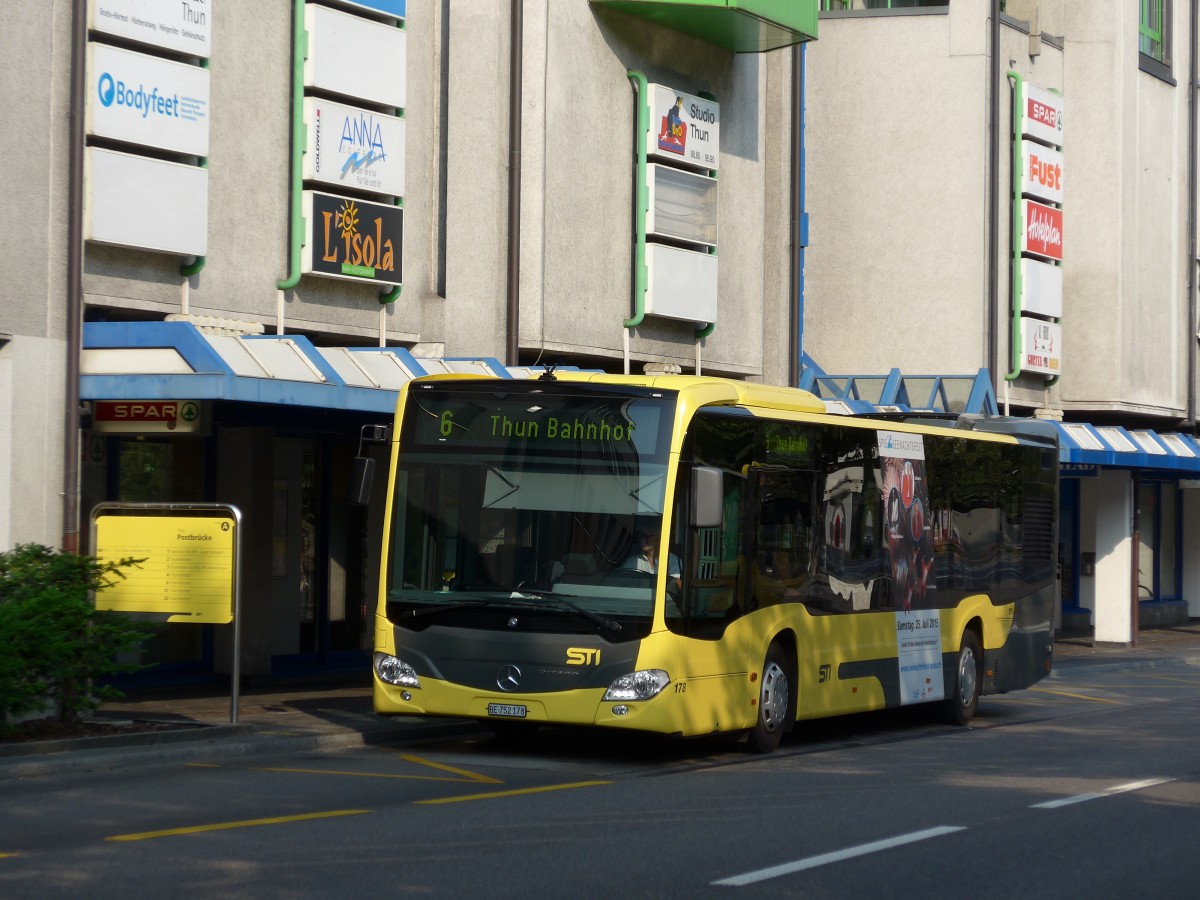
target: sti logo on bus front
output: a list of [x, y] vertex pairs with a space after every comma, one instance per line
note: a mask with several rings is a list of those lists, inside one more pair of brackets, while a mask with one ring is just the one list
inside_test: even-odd
[[599, 666], [601, 652], [599, 648], [580, 648], [573, 647], [567, 648], [566, 655], [566, 665], [583, 666], [592, 665]]

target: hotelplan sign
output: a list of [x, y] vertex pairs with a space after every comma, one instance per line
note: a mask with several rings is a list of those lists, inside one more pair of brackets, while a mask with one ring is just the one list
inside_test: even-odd
[[1022, 248], [1024, 252], [1062, 262], [1063, 256], [1063, 213], [1061, 209], [1029, 200], [1022, 200], [1022, 217], [1024, 224]]

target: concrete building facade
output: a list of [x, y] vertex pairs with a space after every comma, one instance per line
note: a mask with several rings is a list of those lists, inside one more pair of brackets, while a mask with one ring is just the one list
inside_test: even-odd
[[[1062, 531], [1063, 605], [1066, 619], [1093, 627], [1097, 641], [1134, 641], [1139, 624], [1200, 615], [1200, 583], [1181, 550], [1196, 539], [1197, 496], [1192, 458], [1177, 459], [1158, 433], [1194, 435], [1196, 428], [1196, 128], [1194, 114], [1196, 4], [1022, 0], [904, 4], [823, 2], [819, 42], [809, 48], [807, 77], [808, 211], [815, 225], [805, 273], [805, 351], [829, 372], [873, 372], [885, 364], [923, 373], [991, 371], [1002, 411], [1061, 421], [1065, 448]], [[1023, 367], [1012, 309], [1013, 275], [1026, 257], [1013, 223], [1013, 204], [1034, 195], [1013, 151], [1014, 95], [1024, 83], [1061, 97], [1060, 155], [1061, 179], [1060, 313], [1045, 321], [1059, 326], [1056, 375]]]
[[[1182, 552], [1200, 529], [1200, 456], [1196, 444], [1196, 125], [1191, 93], [1196, 65], [1196, 2], [1151, 1], [1139, 21], [1124, 0], [783, 0], [670, 2], [654, 0], [265, 0], [251, 4], [219, 0], [181, 4], [151, 0], [13, 0], [0, 36], [1, 190], [9, 211], [0, 224], [0, 434], [0, 548], [28, 542], [89, 550], [89, 510], [101, 502], [233, 502], [246, 514], [242, 672], [265, 677], [294, 665], [358, 663], [371, 642], [372, 550], [381, 514], [349, 504], [349, 476], [363, 424], [387, 422], [395, 383], [426, 371], [494, 372], [519, 378], [550, 364], [639, 372], [647, 364], [786, 385], [829, 373], [980, 373], [1001, 411], [1059, 421], [1063, 439], [1062, 527], [1063, 625], [1091, 627], [1098, 641], [1130, 643], [1141, 623], [1200, 615], [1200, 564]], [[1013, 96], [1025, 84], [1060, 99], [1062, 172], [1059, 228], [1061, 312], [1033, 318], [1056, 338], [1054, 375], [1028, 368], [1012, 291], [1025, 254], [1012, 209], [1023, 202], [1023, 158], [1014, 163]], [[650, 106], [651, 85], [719, 107], [719, 165], [679, 164], [686, 180], [713, 179], [718, 203], [700, 210], [716, 240], [640, 237], [639, 188], [646, 178], [645, 131], [667, 125], [669, 110]], [[150, 82], [166, 71], [207, 83], [187, 127], [203, 119], [203, 149], [97, 121], [126, 95], [96, 57], [136, 53], [139, 89], [164, 111]], [[339, 187], [313, 177], [305, 103], [348, 105], [393, 130], [349, 162], [349, 170], [401, 160], [402, 192], [385, 193], [382, 179]], [[140, 211], [170, 204], [132, 183], [127, 207], [111, 179], [101, 196], [98, 161], [169, 170], [204, 185], [201, 229], [180, 249], [104, 236], [139, 224]], [[330, 277], [302, 271], [315, 252], [321, 213], [309, 191], [341, 197], [325, 231], [352, 236], [354, 215], [403, 217], [393, 277], [353, 266]], [[699, 254], [712, 301], [643, 317], [650, 246]], [[147, 652], [164, 670], [229, 672], [231, 651], [226, 629], [165, 624]], [[107, 403], [198, 401], [195, 421], [115, 423]], [[344, 52], [326, 21], [371, 36]], [[336, 88], [313, 71], [333, 46]], [[165, 16], [150, 39], [125, 21]], [[164, 242], [196, 215], [163, 218]]]
[[[13, 126], [0, 132], [0, 192], [9, 201], [0, 236], [8, 247], [0, 271], [0, 547], [29, 542], [89, 549], [89, 511], [100, 502], [228, 502], [245, 514], [245, 553], [258, 563], [244, 572], [243, 673], [264, 676], [285, 661], [359, 653], [370, 646], [371, 536], [379, 523], [346, 503], [347, 482], [361, 424], [388, 420], [388, 377], [365, 375], [350, 350], [386, 350], [386, 364], [409, 375], [463, 366], [473, 371], [562, 364], [641, 372], [646, 363], [781, 383], [788, 379], [791, 300], [794, 58], [817, 24], [815, 0], [761, 21], [711, 2], [716, 31], [696, 33], [666, 5], [578, 0], [367, 0], [167, 3], [150, 0], [15, 0], [0, 38], [0, 103]], [[689, 167], [690, 175], [720, 180], [719, 242], [700, 253], [717, 259], [717, 316], [636, 316], [638, 105], [646, 102], [651, 128], [668, 110], [649, 109], [648, 84], [719, 105], [719, 165]], [[309, 189], [345, 195], [368, 220], [376, 204], [403, 207], [399, 276], [383, 280], [301, 274], [304, 246], [313, 253], [318, 212], [302, 215]], [[403, 121], [403, 140], [372, 144], [368, 168], [401, 161], [403, 196], [366, 181], [340, 189], [309, 179], [313, 122], [302, 121], [303, 105], [312, 100], [360, 109], [356, 124]], [[205, 180], [199, 235], [164, 251], [157, 234], [120, 240], [159, 199], [103, 176], [100, 166], [118, 163]], [[230, 650], [224, 630], [165, 625], [150, 652], [158, 663], [228, 671]], [[112, 429], [110, 400], [199, 401], [196, 428], [164, 432], [157, 422]], [[206, 81], [208, 92], [191, 106], [208, 142], [197, 150], [176, 138], [196, 121], [171, 120], [175, 77]], [[161, 221], [162, 244], [198, 217], [181, 206]], [[104, 121], [125, 105], [141, 119], [107, 130]], [[764, 43], [742, 47], [722, 38], [745, 33]], [[338, 31], [366, 35], [346, 53]], [[224, 385], [199, 396], [204, 376]]]

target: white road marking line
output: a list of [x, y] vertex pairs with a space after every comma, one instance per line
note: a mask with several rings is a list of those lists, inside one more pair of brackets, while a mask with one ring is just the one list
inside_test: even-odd
[[964, 826], [940, 826], [827, 853], [715, 881], [713, 885], [736, 886], [743, 886], [849, 859], [965, 830]]
[[1103, 791], [1087, 793], [1031, 805], [1030, 808], [1041, 809], [1053, 809], [1127, 792], [1134, 791], [1177, 780], [1173, 778], [1157, 778], [1128, 783], [1111, 787]]

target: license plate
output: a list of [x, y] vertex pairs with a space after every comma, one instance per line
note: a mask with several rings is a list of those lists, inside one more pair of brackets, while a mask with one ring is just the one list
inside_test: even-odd
[[527, 716], [527, 707], [523, 705], [512, 705], [489, 703], [487, 709], [488, 716], [519, 718], [523, 718]]

